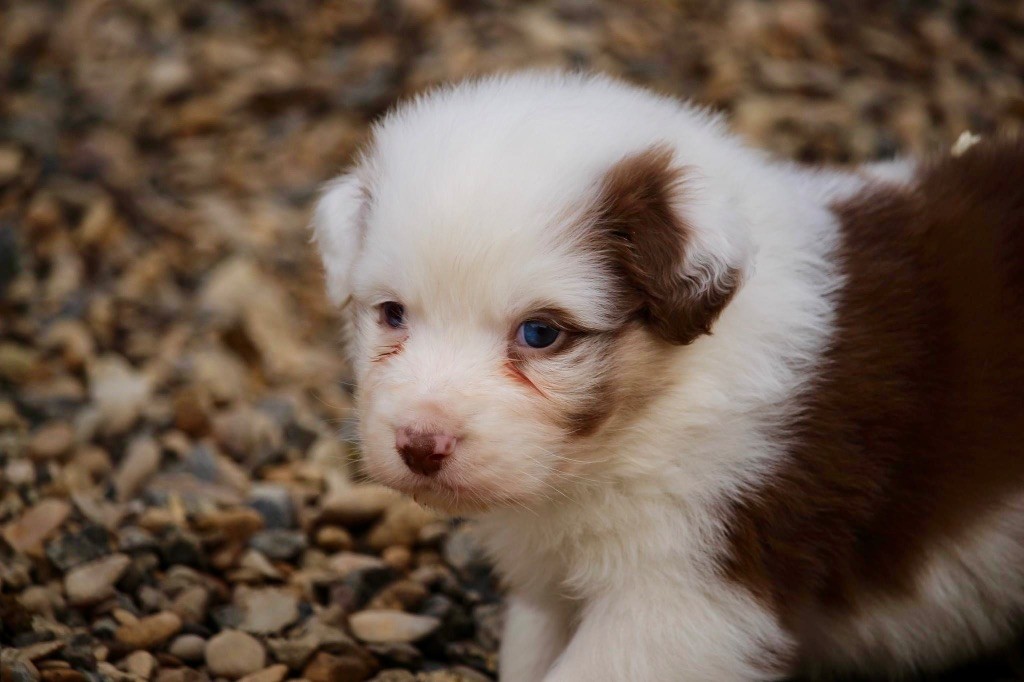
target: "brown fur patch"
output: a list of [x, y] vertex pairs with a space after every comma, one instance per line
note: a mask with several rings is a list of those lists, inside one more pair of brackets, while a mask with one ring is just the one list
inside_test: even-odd
[[707, 288], [683, 272], [684, 256], [690, 244], [692, 228], [685, 223], [676, 206], [682, 187], [683, 169], [673, 166], [673, 151], [667, 146], [657, 146], [627, 157], [611, 168], [603, 179], [591, 229], [597, 231], [599, 247], [612, 258], [613, 266], [624, 282], [624, 302], [635, 314], [639, 314], [656, 334], [672, 344], [687, 344], [710, 331], [713, 323], [733, 295], [740, 280], [738, 271], [732, 273]]
[[789, 460], [764, 488], [736, 502], [731, 520], [727, 574], [770, 602], [797, 637], [813, 626], [813, 613], [841, 613], [863, 602], [866, 595], [909, 595], [926, 551], [941, 538], [956, 540], [1010, 496], [1024, 491], [1024, 216], [1024, 142], [981, 144], [957, 159], [942, 159], [924, 171], [916, 191], [877, 186], [835, 207], [843, 231], [839, 259], [847, 281], [837, 300], [837, 327], [813, 389], [803, 397], [790, 428]]

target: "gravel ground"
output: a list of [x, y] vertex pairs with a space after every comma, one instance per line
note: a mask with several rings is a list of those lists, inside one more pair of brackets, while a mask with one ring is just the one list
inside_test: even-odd
[[[371, 120], [392, 102], [440, 81], [517, 66], [555, 65], [608, 71], [727, 111], [741, 135], [784, 156], [842, 164], [905, 152], [940, 153], [963, 131], [1020, 130], [1024, 117], [1024, 6], [1019, 2], [636, 2], [453, 0], [253, 0], [0, 0], [0, 669], [3, 682], [101, 680], [195, 682], [211, 679], [464, 682], [494, 679], [500, 615], [496, 584], [463, 529], [385, 490], [358, 482], [346, 370], [337, 353], [336, 331], [304, 228], [315, 188], [348, 160]], [[1019, 647], [949, 679], [1024, 679]]]

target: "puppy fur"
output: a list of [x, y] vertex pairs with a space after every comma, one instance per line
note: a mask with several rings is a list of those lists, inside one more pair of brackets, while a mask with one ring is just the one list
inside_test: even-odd
[[[770, 159], [731, 136], [718, 116], [604, 77], [526, 73], [486, 79], [436, 91], [399, 107], [377, 124], [371, 142], [351, 171], [326, 186], [314, 222], [330, 295], [344, 309], [348, 353], [355, 371], [364, 465], [369, 475], [434, 507], [473, 517], [509, 593], [500, 678], [507, 682], [770, 680], [797, 673], [898, 673], [938, 668], [1000, 643], [1012, 634], [1024, 607], [1024, 242], [1024, 144], [982, 142], [958, 158], [877, 164], [847, 171], [807, 169]], [[435, 475], [413, 473], [396, 450], [397, 429], [440, 434], [456, 445]], [[539, 320], [563, 330], [558, 343], [540, 351], [517, 343], [516, 330], [526, 320]], [[401, 304], [401, 325], [386, 324], [381, 305]]]

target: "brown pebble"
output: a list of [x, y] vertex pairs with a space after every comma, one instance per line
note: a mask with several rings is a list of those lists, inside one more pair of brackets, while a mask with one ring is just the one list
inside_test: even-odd
[[338, 526], [328, 525], [318, 529], [315, 538], [315, 544], [325, 550], [331, 552], [344, 551], [351, 550], [354, 545], [353, 539], [350, 533], [346, 530]]
[[83, 673], [74, 670], [61, 668], [62, 669], [55, 669], [41, 670], [40, 674], [42, 682], [86, 682], [87, 679]]
[[282, 664], [277, 664], [264, 669], [258, 672], [247, 675], [239, 680], [239, 682], [282, 682], [287, 676], [289, 670], [287, 666]]
[[70, 505], [62, 500], [52, 499], [45, 499], [36, 504], [14, 521], [4, 526], [2, 536], [16, 552], [38, 555], [42, 550], [42, 543], [54, 534], [66, 520], [71, 510]]
[[59, 457], [69, 452], [75, 442], [75, 433], [71, 424], [61, 421], [49, 423], [43, 426], [32, 435], [28, 444], [29, 452], [38, 459], [51, 459]]
[[146, 651], [136, 651], [125, 658], [124, 665], [125, 671], [142, 679], [147, 680], [151, 679], [157, 667], [157, 662], [153, 655]]
[[411, 564], [412, 558], [412, 553], [409, 548], [399, 545], [395, 545], [387, 548], [383, 551], [381, 556], [385, 563], [399, 571], [404, 571], [408, 569]]
[[136, 624], [124, 624], [116, 631], [115, 636], [118, 641], [134, 649], [147, 649], [155, 647], [165, 642], [179, 632], [182, 626], [182, 618], [172, 611], [166, 611], [141, 619]]
[[349, 655], [337, 656], [324, 652], [319, 652], [303, 671], [303, 677], [311, 682], [332, 682], [365, 680], [373, 671], [367, 662], [358, 657]]

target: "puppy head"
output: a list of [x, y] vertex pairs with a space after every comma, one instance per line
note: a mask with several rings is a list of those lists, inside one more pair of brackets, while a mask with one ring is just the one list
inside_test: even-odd
[[613, 439], [643, 412], [644, 405], [669, 381], [664, 371], [668, 356], [707, 333], [742, 281], [745, 251], [742, 230], [725, 197], [706, 190], [700, 173], [686, 165], [676, 152], [680, 120], [714, 131], [713, 124], [667, 100], [606, 80], [534, 75], [484, 81], [433, 94], [396, 111], [376, 127], [373, 143], [353, 171], [329, 185], [317, 209], [314, 223], [331, 297], [346, 310], [365, 468], [373, 478], [454, 513], [505, 505], [533, 505], [556, 497], [614, 456]]

